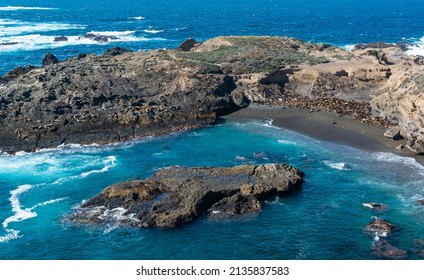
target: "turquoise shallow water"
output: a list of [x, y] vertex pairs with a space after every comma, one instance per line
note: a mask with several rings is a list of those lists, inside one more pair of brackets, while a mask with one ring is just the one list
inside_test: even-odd
[[[385, 153], [371, 153], [316, 140], [285, 130], [277, 128], [261, 120], [242, 122], [227, 121], [208, 128], [130, 143], [110, 146], [66, 147], [29, 154], [22, 153], [15, 156], [0, 156], [0, 220], [3, 224], [0, 234], [0, 259], [372, 259], [377, 257], [370, 254], [373, 238], [363, 233], [363, 227], [375, 216], [388, 219], [402, 229], [389, 239], [392, 244], [408, 250], [410, 259], [420, 259], [413, 246], [413, 239], [424, 238], [424, 207], [416, 205], [415, 201], [424, 197], [424, 169], [413, 160]], [[302, 191], [292, 196], [266, 200], [262, 213], [234, 220], [212, 221], [204, 218], [180, 228], [164, 230], [152, 229], [116, 228], [111, 225], [97, 227], [69, 224], [64, 218], [74, 207], [97, 193], [110, 184], [118, 181], [146, 178], [161, 168], [173, 165], [190, 166], [230, 166], [246, 163], [288, 163], [304, 171], [306, 175]], [[363, 207], [362, 203], [371, 201], [382, 202], [390, 206], [388, 211], [378, 212]]]
[[[363, 233], [363, 227], [375, 216], [389, 219], [402, 229], [388, 240], [394, 245], [408, 250], [410, 260], [420, 258], [413, 245], [413, 240], [424, 238], [423, 208], [414, 202], [424, 198], [424, 169], [413, 160], [382, 153], [370, 153], [311, 139], [289, 131], [278, 129], [261, 120], [244, 123], [226, 122], [204, 129], [119, 145], [86, 147], [70, 146], [29, 154], [21, 153], [15, 156], [0, 155], [0, 259], [366, 259], [375, 258], [370, 252], [373, 239]], [[344, 0], [291, 0], [213, 0], [186, 1], [182, 0], [81, 0], [69, 1], [47, 0], [2, 0], [0, 7], [0, 75], [19, 65], [39, 65], [46, 52], [52, 52], [62, 60], [80, 53], [100, 53], [116, 45], [136, 51], [166, 47], [175, 48], [187, 37], [203, 40], [220, 35], [274, 35], [295, 37], [310, 41], [330, 43], [341, 46], [377, 41], [396, 42], [404, 40], [416, 44], [414, 52], [423, 53], [424, 0]], [[76, 206], [116, 181], [146, 178], [161, 168], [173, 165], [192, 166], [230, 166], [246, 163], [265, 163], [269, 162], [288, 163], [304, 171], [306, 175], [302, 192], [292, 196], [268, 201], [260, 214], [230, 221], [210, 221], [203, 219], [177, 229], [163, 230], [115, 228], [111, 225], [99, 228], [69, 224], [64, 217]], [[88, 32], [118, 37], [116, 41], [101, 43], [79, 38]], [[370, 201], [383, 202], [391, 207], [385, 212], [374, 212], [361, 204]], [[68, 42], [54, 43], [54, 38], [62, 35], [67, 36]]]

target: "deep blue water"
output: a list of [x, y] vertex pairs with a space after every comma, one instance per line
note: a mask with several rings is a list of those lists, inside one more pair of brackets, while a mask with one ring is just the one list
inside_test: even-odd
[[[308, 41], [330, 43], [342, 46], [377, 41], [395, 42], [406, 41], [419, 43], [420, 47], [415, 51], [424, 53], [424, 0], [418, 0], [317, 0], [313, 1], [305, 0], [196, 0], [192, 1], [180, 0], [76, 0], [72, 1], [52, 0], [2, 0], [0, 4], [0, 44], [14, 42], [20, 43], [15, 45], [0, 46], [0, 73], [4, 73], [19, 65], [35, 64], [39, 65], [45, 53], [49, 50], [62, 59], [81, 53], [100, 53], [113, 46], [117, 45], [136, 50], [146, 50], [166, 47], [175, 48], [189, 36], [201, 41], [220, 35], [272, 35], [296, 37]], [[120, 40], [107, 43], [94, 43], [89, 40], [77, 40], [80, 36], [89, 33], [116, 35]], [[63, 35], [70, 37], [68, 42], [54, 43], [54, 37]], [[18, 8], [25, 5], [26, 9]]]
[[[424, 168], [411, 159], [383, 153], [371, 153], [315, 140], [253, 120], [244, 124], [230, 121], [209, 128], [119, 145], [78, 147], [66, 147], [29, 154], [21, 153], [15, 156], [0, 155], [0, 259], [373, 259], [370, 253], [373, 238], [363, 233], [363, 227], [375, 216], [386, 218], [402, 229], [389, 239], [392, 244], [408, 250], [410, 259], [420, 259], [413, 247], [413, 239], [424, 239], [424, 208], [417, 205], [415, 200], [424, 198]], [[203, 40], [220, 35], [276, 35], [296, 37], [309, 41], [330, 43], [342, 46], [363, 42], [379, 41], [396, 42], [405, 40], [419, 44], [424, 37], [424, 0], [324, 1], [233, 0], [195, 1], [77, 0], [71, 1], [3, 0], [0, 5], [0, 44], [16, 41], [16, 45], [0, 45], [0, 73], [4, 73], [19, 65], [38, 64], [48, 50], [62, 59], [81, 53], [100, 53], [116, 45], [136, 50], [177, 47], [187, 37]], [[167, 230], [80, 226], [67, 223], [65, 217], [76, 206], [116, 181], [146, 178], [161, 168], [173, 165], [192, 166], [231, 166], [244, 163], [270, 163], [288, 163], [304, 171], [306, 175], [303, 190], [297, 195], [266, 201], [262, 213], [236, 220], [210, 221], [204, 218], [180, 228]], [[117, 42], [95, 43], [78, 37], [88, 32], [117, 36]], [[362, 202], [381, 202], [389, 205], [389, 211], [377, 212], [363, 207]], [[53, 38], [61, 35], [68, 36], [68, 42], [54, 43]], [[422, 50], [418, 44], [416, 51]]]
[[[130, 143], [105, 147], [64, 147], [54, 150], [14, 156], [0, 156], [0, 222], [4, 221], [0, 233], [0, 259], [369, 259], [375, 257], [370, 254], [373, 238], [363, 233], [364, 226], [375, 216], [388, 219], [403, 229], [389, 239], [392, 244], [409, 250], [410, 258], [416, 259], [420, 257], [413, 252], [412, 240], [424, 237], [424, 207], [417, 205], [415, 201], [424, 197], [424, 169], [412, 160], [385, 153], [370, 153], [311, 139], [298, 134], [271, 126], [258, 120], [245, 122], [228, 121], [219, 125], [203, 129]], [[304, 171], [306, 175], [302, 191], [296, 195], [282, 198], [274, 198], [264, 203], [263, 211], [256, 215], [233, 220], [213, 221], [203, 218], [180, 228], [164, 230], [153, 229], [115, 228], [109, 225], [97, 227], [68, 224], [64, 218], [76, 205], [96, 194], [109, 184], [124, 180], [145, 178], [161, 168], [173, 165], [190, 166], [232, 166], [244, 163], [269, 163], [288, 163]], [[390, 206], [388, 211], [378, 212], [362, 207], [362, 203], [372, 201], [382, 202]]]

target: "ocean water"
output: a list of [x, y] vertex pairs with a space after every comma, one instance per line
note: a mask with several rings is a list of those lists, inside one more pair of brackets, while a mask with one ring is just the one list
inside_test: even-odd
[[[32, 153], [19, 153], [14, 156], [0, 154], [0, 259], [376, 259], [371, 250], [374, 237], [364, 233], [363, 228], [375, 216], [387, 219], [402, 229], [388, 239], [392, 245], [408, 250], [410, 260], [423, 258], [414, 246], [414, 239], [424, 239], [424, 207], [417, 205], [416, 200], [424, 198], [424, 168], [412, 159], [399, 157], [389, 153], [372, 153], [309, 138], [293, 132], [277, 128], [259, 119], [244, 122], [226, 121], [204, 129], [104, 147], [71, 145]], [[424, 53], [424, 0], [377, 0], [371, 1], [245, 0], [184, 1], [90, 0], [61, 1], [57, 0], [2, 0], [0, 4], [0, 75], [19, 65], [39, 65], [45, 52], [52, 52], [61, 60], [80, 53], [100, 53], [116, 45], [137, 51], [160, 48], [175, 48], [187, 37], [203, 40], [220, 35], [274, 35], [296, 37], [309, 41], [330, 43], [342, 46], [377, 41], [395, 42], [406, 41], [415, 44], [410, 53]], [[66, 217], [73, 208], [111, 184], [120, 181], [146, 178], [162, 168], [174, 165], [189, 166], [232, 166], [246, 163], [288, 163], [304, 171], [306, 175], [302, 191], [292, 196], [265, 201], [262, 213], [233, 220], [211, 221], [205, 217], [176, 229], [161, 230], [155, 229], [118, 228], [112, 224], [96, 227], [68, 223]], [[106, 44], [78, 38], [87, 33], [112, 35], [119, 38]], [[380, 202], [389, 205], [388, 211], [378, 212], [362, 206], [367, 202]], [[68, 36], [68, 42], [54, 42], [54, 36]]]
[[[192, 1], [178, 0], [77, 0], [71, 1], [49, 0], [2, 0], [0, 4], [0, 75], [18, 66], [30, 64], [39, 65], [46, 52], [52, 52], [61, 60], [80, 53], [101, 53], [114, 46], [121, 46], [135, 51], [162, 48], [175, 48], [187, 38], [191, 37], [200, 41], [217, 36], [226, 35], [273, 35], [295, 37], [308, 41], [329, 43], [341, 46], [350, 46], [354, 44], [379, 41], [394, 42], [406, 41], [415, 44], [411, 49], [411, 53], [424, 55], [424, 0], [343, 0], [290, 0], [196, 0]], [[104, 43], [79, 38], [86, 33], [115, 36], [119, 39]], [[68, 42], [54, 42], [55, 36], [68, 36]], [[3, 45], [6, 43], [18, 43], [11, 45]]]
[[[0, 155], [0, 223], [0, 259], [374, 259], [371, 250], [374, 238], [362, 232], [364, 227], [375, 216], [388, 219], [402, 229], [388, 239], [392, 244], [408, 250], [410, 259], [420, 259], [413, 246], [413, 240], [424, 237], [424, 207], [417, 205], [415, 200], [424, 198], [424, 168], [410, 159], [387, 153], [371, 153], [312, 139], [293, 132], [277, 128], [260, 120], [242, 122], [226, 121], [207, 128], [124, 144], [105, 146], [69, 146], [32, 153], [20, 153], [15, 156]], [[292, 196], [270, 199], [263, 203], [263, 211], [258, 214], [235, 219], [216, 221], [205, 217], [179, 228], [163, 230], [156, 229], [116, 228], [113, 223], [97, 227], [66, 222], [66, 215], [83, 201], [95, 195], [108, 185], [118, 181], [146, 178], [161, 168], [174, 165], [187, 166], [232, 166], [240, 164], [269, 162], [290, 164], [306, 172], [302, 191]], [[389, 206], [388, 211], [380, 212], [362, 206], [367, 202], [382, 202]], [[117, 212], [113, 217], [118, 220], [121, 214]]]

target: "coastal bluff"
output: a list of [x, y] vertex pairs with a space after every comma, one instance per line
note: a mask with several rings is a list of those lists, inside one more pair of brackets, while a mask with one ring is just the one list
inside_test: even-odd
[[417, 154], [424, 154], [424, 108], [422, 98], [424, 91], [424, 58], [406, 55], [407, 45], [378, 43], [356, 46], [352, 51], [325, 44], [315, 44], [291, 38], [259, 36], [232, 36], [214, 38], [201, 43], [189, 38], [177, 50], [162, 49], [144, 52], [134, 52], [115, 47], [100, 55], [84, 53], [60, 62], [53, 54], [46, 54], [41, 67], [31, 66], [19, 67], [0, 77], [0, 151], [10, 153], [54, 147], [64, 144], [107, 144], [206, 126], [215, 122], [217, 117], [242, 109], [251, 103], [334, 112], [341, 116], [349, 116], [361, 122], [391, 129], [389, 136], [407, 139], [405, 146]]
[[266, 164], [262, 165], [243, 165], [232, 167], [173, 167], [162, 169], [149, 178], [142, 180], [130, 181], [113, 184], [75, 209], [67, 218], [70, 222], [88, 224], [98, 224], [161, 228], [172, 228], [191, 222], [197, 218], [207, 215], [211, 218], [227, 218], [260, 212], [261, 208], [261, 201], [270, 197], [285, 195], [300, 190], [302, 182], [303, 172], [285, 164]]

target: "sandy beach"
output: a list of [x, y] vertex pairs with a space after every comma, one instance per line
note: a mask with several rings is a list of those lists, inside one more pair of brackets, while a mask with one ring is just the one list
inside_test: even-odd
[[385, 129], [373, 125], [363, 124], [352, 118], [345, 116], [339, 116], [333, 113], [318, 111], [309, 112], [309, 110], [293, 108], [284, 108], [273, 106], [252, 104], [246, 108], [233, 113], [223, 118], [230, 120], [245, 119], [273, 119], [273, 125], [300, 133], [310, 137], [325, 141], [347, 145], [360, 149], [368, 151], [373, 151], [390, 152], [402, 156], [413, 158], [422, 165], [424, 165], [424, 157], [415, 154], [406, 148], [400, 150], [396, 150], [396, 146], [407, 143], [405, 139], [394, 141], [384, 136]]

